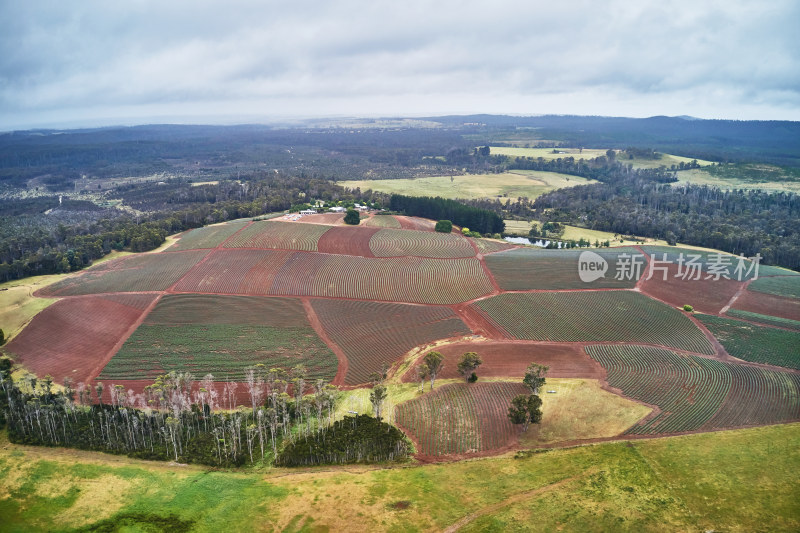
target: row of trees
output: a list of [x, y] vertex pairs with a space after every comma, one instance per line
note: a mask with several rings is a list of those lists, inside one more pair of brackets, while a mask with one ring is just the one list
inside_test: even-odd
[[448, 220], [461, 227], [467, 227], [482, 234], [502, 233], [506, 227], [501, 216], [494, 212], [456, 201], [439, 197], [415, 197], [393, 194], [389, 200], [389, 207], [392, 211], [401, 212], [411, 216], [417, 216], [437, 220]]

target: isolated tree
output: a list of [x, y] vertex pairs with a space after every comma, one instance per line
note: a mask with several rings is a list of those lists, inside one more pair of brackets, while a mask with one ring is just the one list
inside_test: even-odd
[[482, 364], [482, 360], [478, 354], [474, 352], [468, 352], [463, 354], [457, 366], [458, 372], [468, 381], [477, 368]]
[[381, 384], [376, 384], [373, 388], [370, 394], [370, 400], [372, 404], [375, 417], [379, 420], [382, 418], [382, 410], [384, 402], [388, 396], [387, 390], [385, 386]]
[[348, 209], [345, 215], [344, 220], [345, 224], [354, 225], [359, 225], [360, 221], [360, 217], [359, 212], [353, 209]]
[[416, 370], [420, 385], [420, 392], [424, 392], [424, 383], [427, 378], [429, 374], [428, 366], [423, 363], [417, 364]]
[[523, 425], [523, 432], [527, 431], [528, 427], [530, 423], [540, 423], [542, 416], [541, 406], [542, 402], [538, 395], [533, 394], [529, 395], [519, 395], [513, 398], [508, 412], [508, 416], [512, 424]]
[[423, 358], [423, 363], [427, 368], [430, 379], [431, 386], [431, 390], [433, 390], [436, 376], [443, 368], [443, 358], [442, 354], [436, 351], [431, 351]]
[[452, 233], [452, 222], [449, 220], [439, 220], [435, 226], [435, 231], [443, 233]]
[[5, 337], [4, 333], [2, 329], [0, 329], [0, 345], [6, 344], [5, 343]]
[[535, 363], [531, 363], [527, 368], [522, 382], [531, 389], [532, 394], [537, 395], [540, 389], [545, 383], [546, 381], [544, 376], [549, 369], [549, 367]]

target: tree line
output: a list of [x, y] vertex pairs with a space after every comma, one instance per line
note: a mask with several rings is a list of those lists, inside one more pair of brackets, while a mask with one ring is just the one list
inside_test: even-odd
[[469, 228], [482, 234], [502, 233], [505, 229], [505, 224], [501, 216], [489, 210], [471, 206], [457, 201], [438, 197], [416, 197], [394, 194], [389, 199], [389, 209], [411, 216], [415, 216], [437, 220], [449, 220], [456, 225]]
[[[336, 388], [320, 380], [307, 384], [305, 369], [300, 365], [287, 372], [281, 369], [264, 369], [262, 364], [247, 370], [244, 383], [250, 405], [246, 407], [236, 403], [238, 383], [230, 381], [219, 388], [210, 373], [197, 383], [191, 374], [172, 372], [156, 379], [140, 397], [118, 385], [109, 386], [110, 403], [103, 402], [105, 387], [101, 382], [91, 387], [65, 379], [63, 388], [56, 390], [51, 378], [28, 377], [19, 385], [10, 378], [10, 360], [0, 358], [0, 424], [7, 421], [9, 440], [21, 444], [70, 447], [142, 458], [221, 466], [238, 466], [264, 460], [287, 464], [317, 464], [321, 462], [344, 462], [400, 459], [409, 453], [404, 440], [386, 448], [383, 434], [361, 420], [351, 423], [373, 429], [361, 432], [360, 447], [342, 449], [341, 436], [328, 436], [351, 422], [335, 423], [335, 412], [339, 396]], [[317, 443], [314, 456], [303, 458], [295, 441]], [[283, 459], [285, 449], [293, 459]], [[373, 442], [364, 435], [379, 439]]]

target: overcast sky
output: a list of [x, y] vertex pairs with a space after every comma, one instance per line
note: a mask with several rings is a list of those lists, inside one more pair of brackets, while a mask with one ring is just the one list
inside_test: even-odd
[[616, 116], [688, 115], [707, 118], [800, 120], [800, 2], [796, 0], [736, 1], [559, 0], [427, 1], [237, 1], [170, 0], [78, 1], [3, 0], [0, 4], [0, 129], [164, 122], [213, 123], [264, 122], [271, 118], [334, 116], [408, 116], [481, 113], [536, 114], [582, 114]]

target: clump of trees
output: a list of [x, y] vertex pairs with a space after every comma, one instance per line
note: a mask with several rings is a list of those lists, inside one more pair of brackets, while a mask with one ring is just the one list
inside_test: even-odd
[[389, 208], [394, 211], [401, 212], [411, 216], [417, 216], [437, 220], [449, 220], [458, 226], [471, 228], [481, 234], [487, 234], [502, 233], [505, 229], [505, 224], [501, 216], [494, 212], [479, 207], [475, 207], [453, 200], [436, 197], [415, 197], [393, 194], [389, 201]]
[[345, 224], [352, 225], [359, 225], [360, 221], [360, 216], [359, 212], [353, 209], [348, 209], [343, 219]]
[[542, 413], [541, 409], [542, 401], [538, 394], [541, 386], [545, 384], [545, 374], [550, 368], [546, 366], [532, 363], [527, 368], [523, 379], [523, 383], [528, 386], [531, 391], [529, 395], [522, 394], [513, 398], [508, 413], [508, 417], [513, 424], [522, 425], [525, 432], [531, 423], [536, 424], [540, 423], [542, 418]]
[[324, 431], [292, 441], [285, 447], [277, 457], [275, 463], [280, 466], [304, 466], [326, 464], [339, 464], [369, 462], [398, 461], [407, 458], [410, 450], [408, 441], [400, 430], [378, 419], [365, 415], [349, 416], [337, 421]]
[[483, 362], [480, 356], [475, 352], [468, 352], [463, 354], [457, 366], [458, 372], [464, 377], [466, 382], [477, 382], [477, 377], [476, 370]]
[[435, 231], [442, 233], [451, 233], [453, 224], [450, 220], [439, 220], [435, 226]]

